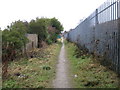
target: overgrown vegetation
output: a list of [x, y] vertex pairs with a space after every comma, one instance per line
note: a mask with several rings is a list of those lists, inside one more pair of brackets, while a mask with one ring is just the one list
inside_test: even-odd
[[54, 78], [55, 74], [55, 65], [57, 62], [57, 58], [61, 47], [61, 43], [56, 43], [51, 45], [46, 48], [35, 49], [35, 51], [37, 54], [37, 56], [29, 59], [25, 58], [20, 59], [19, 61], [15, 61], [10, 63], [9, 64], [8, 72], [9, 76], [6, 80], [3, 81], [3, 88], [48, 88], [52, 87], [51, 83], [53, 78]]
[[71, 65], [71, 72], [73, 73], [74, 79], [74, 84], [76, 88], [118, 88], [119, 86], [119, 79], [117, 74], [116, 74], [112, 71], [101, 65], [99, 61], [95, 60], [91, 55], [86, 54], [86, 52], [82, 51], [80, 51], [80, 50], [75, 44], [65, 41], [67, 53], [67, 56], [70, 61]]
[[[38, 35], [38, 47], [43, 47], [42, 42], [44, 42], [48, 44], [52, 44], [52, 43], [56, 42], [57, 38], [57, 37], [61, 32], [63, 29], [63, 27], [59, 21], [55, 18], [50, 18], [52, 19], [46, 18], [36, 18], [36, 20], [32, 20], [28, 23], [27, 21], [24, 22], [19, 20], [12, 23], [11, 24], [9, 27], [8, 25], [6, 29], [2, 31], [2, 57], [3, 69], [2, 67], [3, 71], [3, 77], [6, 77], [7, 76], [7, 72], [8, 62], [9, 61], [16, 59], [17, 55], [20, 54], [18, 55], [22, 54], [23, 48], [25, 49], [26, 44], [30, 41], [26, 38], [26, 35], [27, 33], [36, 34]], [[26, 52], [26, 50], [23, 51], [25, 51], [24, 55]], [[50, 26], [51, 28], [51, 29], [49, 28]]]
[[3, 71], [3, 77], [6, 76], [8, 64], [8, 61], [15, 59], [16, 55], [21, 52], [23, 45], [25, 48], [25, 44], [26, 44], [28, 40], [26, 36], [25, 38], [25, 35], [27, 31], [27, 29], [25, 25], [22, 21], [18, 21], [13, 23], [10, 25], [12, 26], [8, 26], [8, 28], [2, 31], [2, 57], [3, 69], [2, 67]]
[[48, 43], [49, 44], [53, 43], [51, 42], [56, 42], [57, 38], [57, 37], [61, 32], [63, 29], [63, 27], [59, 21], [55, 18], [47, 19], [49, 18], [39, 18], [41, 19], [37, 18], [35, 19], [37, 20], [31, 20], [31, 22], [29, 24], [29, 31], [27, 32], [34, 34], [38, 34], [38, 37], [39, 47], [41, 47], [41, 42], [44, 41]]
[[[26, 36], [25, 38], [26, 31], [27, 33], [26, 28], [23, 22], [22, 21], [18, 21], [13, 23], [12, 23], [10, 27], [9, 26], [7, 30], [6, 28], [3, 32], [2, 30], [2, 45], [3, 59], [2, 59], [4, 62], [4, 59], [8, 59], [9, 57], [9, 59], [13, 59], [12, 56], [14, 56], [17, 51], [20, 51], [25, 44], [26, 44], [28, 40]], [[5, 56], [6, 58], [4, 58]]]

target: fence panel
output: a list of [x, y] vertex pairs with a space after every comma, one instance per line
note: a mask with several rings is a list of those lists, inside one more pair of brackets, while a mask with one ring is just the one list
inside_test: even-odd
[[99, 55], [105, 57], [107, 62], [111, 64], [111, 67], [112, 69], [120, 74], [120, 1], [118, 0], [115, 1], [111, 0], [107, 0], [107, 2], [106, 2], [98, 8], [87, 18], [82, 22], [74, 29], [68, 32], [67, 39], [68, 39], [72, 42], [77, 43], [79, 45], [88, 49], [90, 53], [95, 53], [93, 54]]

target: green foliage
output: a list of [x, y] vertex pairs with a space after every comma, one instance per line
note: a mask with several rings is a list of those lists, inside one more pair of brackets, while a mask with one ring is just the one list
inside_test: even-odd
[[15, 29], [16, 30], [10, 30], [10, 31], [6, 29], [6, 30], [3, 31], [2, 35], [2, 39], [4, 46], [6, 44], [7, 45], [8, 44], [14, 46], [14, 49], [19, 49], [23, 46], [24, 46], [25, 43], [27, 43], [27, 37], [26, 39], [25, 34], [23, 34]]
[[[17, 21], [13, 23], [12, 23], [10, 27], [8, 25], [8, 28], [2, 31], [2, 43], [3, 57], [4, 55], [7, 55], [8, 60], [9, 59], [11, 58], [9, 58], [11, 55], [11, 53], [13, 57], [15, 54], [15, 52], [20, 51], [23, 46], [28, 42], [28, 40], [25, 35], [27, 31], [27, 27], [25, 25], [22, 21]], [[6, 56], [4, 57], [3, 58], [3, 59], [4, 61]], [[13, 53], [14, 51], [14, 55]]]
[[51, 20], [51, 26], [56, 28], [58, 35], [62, 30], [63, 32], [63, 27], [59, 21], [57, 20], [59, 19], [53, 18]]
[[48, 45], [52, 44], [52, 40], [49, 39], [46, 41]]
[[13, 22], [9, 28], [11, 30], [15, 30], [19, 32], [20, 34], [24, 34], [28, 31], [28, 27], [27, 27], [25, 22], [18, 20], [20, 21], [17, 21]]
[[[21, 21], [19, 20], [14, 22], [9, 26], [6, 27], [8, 28], [2, 31], [1, 30], [0, 28], [0, 32], [2, 32], [2, 60], [4, 64], [4, 68], [5, 67], [3, 71], [4, 75], [2, 75], [6, 77], [7, 73], [7, 71], [8, 65], [7, 65], [9, 60], [14, 60], [17, 56], [19, 53], [19, 56], [22, 51], [24, 45], [25, 48], [25, 46], [28, 41], [27, 36], [26, 38], [26, 33], [37, 34], [38, 36], [38, 46], [40, 47], [44, 45], [41, 45], [45, 43], [43, 42], [48, 42], [46, 43], [50, 44], [56, 41], [56, 36], [60, 33], [61, 29], [60, 26], [60, 22], [56, 20], [58, 19], [53, 18], [55, 19], [41, 18], [36, 18], [36, 20], [31, 20], [31, 22], [30, 23]], [[51, 26], [51, 25], [57, 29], [51, 28], [54, 30], [51, 30], [52, 32], [53, 33], [49, 32], [49, 28], [47, 27]], [[42, 41], [43, 43], [41, 43]], [[55, 24], [56, 23], [58, 24]]]
[[30, 23], [21, 21], [20, 20], [13, 22], [12, 22], [10, 26], [7, 26], [7, 29], [4, 30], [0, 32], [2, 32], [2, 47], [4, 54], [8, 55], [9, 57], [8, 53], [9, 51], [9, 53], [13, 51], [16, 52], [16, 51], [20, 51], [23, 46], [25, 46], [28, 41], [27, 37], [25, 35], [27, 34], [25, 33], [38, 34], [38, 41], [39, 45], [42, 41], [48, 42], [46, 43], [51, 44], [54, 42], [56, 42], [57, 37], [61, 32], [63, 29], [63, 27], [59, 21], [55, 18], [50, 19], [48, 18], [36, 18], [36, 20], [31, 20]]
[[[31, 20], [31, 22], [29, 24], [29, 30], [30, 28], [29, 33], [38, 34], [38, 36], [39, 42], [44, 41], [45, 41], [49, 44], [56, 41], [57, 37], [61, 32], [63, 29], [63, 27], [59, 21], [55, 18], [50, 19], [46, 18], [36, 18], [36, 20]], [[50, 31], [49, 28], [50, 26], [53, 30]]]
[[[50, 26], [52, 26], [53, 27], [54, 31], [49, 33], [50, 35], [50, 40], [53, 40], [51, 41], [56, 42], [57, 40], [58, 35], [62, 32], [60, 31], [63, 31], [63, 27], [59, 21], [57, 20], [59, 19], [53, 18], [50, 20]], [[56, 29], [54, 29], [54, 28], [55, 28]]]
[[32, 20], [29, 24], [30, 31], [29, 32], [34, 34], [38, 34], [39, 40], [40, 41], [41, 40], [45, 41], [46, 40], [48, 35], [47, 30], [47, 24], [46, 19], [42, 18], [41, 19], [37, 18], [36, 20]]
[[51, 35], [50, 40], [54, 42], [56, 42], [56, 41], [58, 34], [54, 33], [51, 33]]

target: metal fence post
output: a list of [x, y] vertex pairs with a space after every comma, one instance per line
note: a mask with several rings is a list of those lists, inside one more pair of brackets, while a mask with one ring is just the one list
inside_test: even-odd
[[95, 20], [96, 26], [99, 22], [98, 21], [98, 9], [96, 9], [96, 15]]
[[118, 72], [120, 76], [120, 1], [118, 1]]

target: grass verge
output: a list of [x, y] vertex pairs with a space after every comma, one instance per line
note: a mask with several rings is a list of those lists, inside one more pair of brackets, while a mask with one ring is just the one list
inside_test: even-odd
[[105, 67], [101, 65], [100, 64], [97, 60], [93, 59], [92, 56], [88, 55], [83, 55], [79, 57], [78, 56], [77, 54], [76, 56], [78, 49], [78, 48], [75, 44], [65, 41], [66, 48], [67, 54], [67, 56], [70, 62], [71, 66], [71, 72], [72, 72], [74, 77], [73, 79], [74, 87], [79, 88], [118, 88], [119, 86], [119, 79], [115, 73], [113, 71], [109, 70]]
[[[48, 88], [52, 87], [51, 83], [53, 79], [55, 76], [55, 64], [56, 66], [58, 56], [60, 51], [61, 45], [61, 43], [56, 43], [58, 44], [53, 44], [42, 50], [42, 54], [40, 50], [40, 54], [41, 53], [40, 57], [36, 57], [29, 59], [27, 59], [23, 58], [17, 61], [14, 61], [9, 64], [8, 74], [9, 74], [8, 78], [7, 79], [3, 81], [3, 88]], [[39, 48], [38, 51], [39, 53]]]

